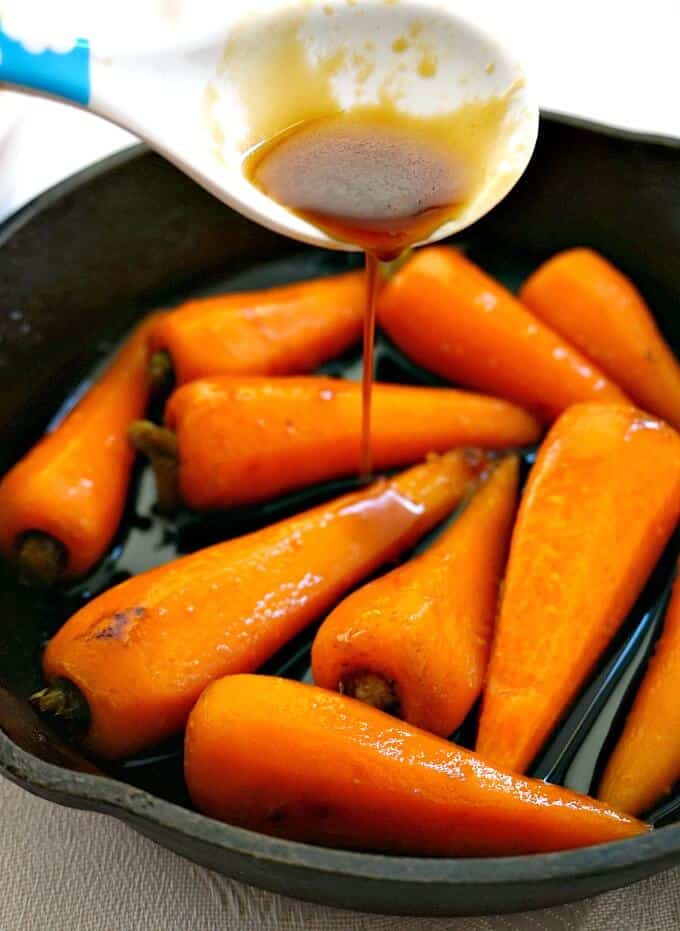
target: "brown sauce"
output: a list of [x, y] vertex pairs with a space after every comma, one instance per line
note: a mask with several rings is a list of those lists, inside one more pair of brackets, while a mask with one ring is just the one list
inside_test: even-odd
[[367, 284], [362, 391], [362, 435], [359, 467], [361, 475], [368, 478], [372, 470], [371, 433], [371, 404], [376, 306], [381, 278], [378, 262], [397, 259], [409, 246], [426, 238], [468, 199], [474, 175], [455, 159], [443, 140], [416, 133], [390, 110], [372, 108], [303, 122], [254, 148], [244, 162], [245, 174], [259, 189], [333, 237], [360, 247], [366, 254]]
[[383, 260], [392, 260], [413, 243], [426, 238], [467, 200], [472, 182], [471, 172], [453, 157], [445, 140], [430, 139], [389, 110], [377, 107], [356, 110], [298, 124], [251, 150], [243, 166], [250, 181], [269, 196], [337, 239], [357, 246]]
[[366, 282], [367, 294], [365, 316], [364, 314], [362, 377], [362, 425], [359, 469], [361, 478], [367, 479], [371, 476], [373, 464], [372, 459], [371, 430], [371, 402], [374, 377], [374, 355], [376, 312], [381, 278], [378, 258], [372, 252], [366, 251]]

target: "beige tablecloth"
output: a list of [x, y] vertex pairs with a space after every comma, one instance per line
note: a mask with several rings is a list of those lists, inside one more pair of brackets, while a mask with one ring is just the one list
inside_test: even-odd
[[0, 931], [217, 931], [266, 931], [270, 929], [322, 931], [509, 931], [680, 931], [680, 870], [666, 872], [638, 885], [571, 906], [507, 917], [427, 920], [372, 916], [310, 905], [249, 888], [198, 867], [153, 844], [124, 825], [106, 816], [64, 809], [30, 795], [0, 779], [0, 811], [3, 819], [0, 846]]

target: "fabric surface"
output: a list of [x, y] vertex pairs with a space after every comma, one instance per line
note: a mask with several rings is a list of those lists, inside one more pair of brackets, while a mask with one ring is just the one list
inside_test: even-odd
[[375, 916], [310, 905], [247, 887], [196, 866], [140, 837], [125, 825], [103, 815], [68, 810], [32, 796], [0, 778], [0, 811], [3, 815], [0, 848], [0, 931], [214, 931], [259, 931], [303, 929], [307, 931], [531, 931], [678, 931], [680, 927], [680, 870], [669, 871], [637, 885], [570, 906], [505, 917], [457, 919], [423, 919]]

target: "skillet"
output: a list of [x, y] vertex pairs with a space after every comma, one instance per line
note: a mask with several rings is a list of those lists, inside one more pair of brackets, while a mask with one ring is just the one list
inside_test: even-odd
[[[125, 523], [108, 557], [82, 585], [48, 594], [22, 588], [7, 568], [0, 568], [0, 772], [26, 789], [61, 804], [106, 812], [191, 860], [252, 885], [330, 905], [394, 914], [463, 915], [509, 912], [558, 904], [603, 892], [680, 863], [680, 800], [677, 795], [651, 815], [658, 828], [650, 835], [573, 852], [491, 859], [430, 859], [343, 852], [271, 838], [218, 823], [191, 810], [181, 778], [180, 745], [176, 742], [102, 773], [35, 716], [25, 700], [40, 684], [40, 656], [44, 641], [83, 598], [125, 576], [184, 551], [251, 528], [342, 489], [339, 485], [313, 490], [261, 509], [194, 520], [186, 515], [171, 529], [151, 510], [148, 476], [139, 470]], [[158, 156], [139, 146], [100, 162], [41, 195], [0, 227], [0, 472], [9, 467], [42, 432], [63, 400], [72, 394], [140, 314], [197, 293], [260, 286], [349, 267], [356, 258], [307, 249], [254, 225], [221, 205]], [[650, 303], [671, 346], [680, 351], [680, 141], [635, 135], [544, 113], [536, 154], [525, 176], [506, 201], [457, 243], [513, 289], [546, 255], [571, 245], [589, 245], [603, 252], [632, 277]], [[660, 626], [678, 544], [675, 538], [619, 636], [536, 763], [533, 773], [587, 792], [619, 726]], [[381, 340], [377, 375], [385, 380], [432, 381]], [[301, 677], [307, 673], [309, 633], [269, 663], [266, 671]], [[329, 366], [332, 374], [356, 374], [357, 352]]]

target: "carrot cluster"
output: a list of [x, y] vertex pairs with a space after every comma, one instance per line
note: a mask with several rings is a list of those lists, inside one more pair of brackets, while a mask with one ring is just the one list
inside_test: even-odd
[[[561, 850], [633, 836], [649, 829], [639, 820], [680, 780], [680, 720], [675, 688], [680, 669], [680, 583], [674, 587], [660, 640], [596, 788], [600, 801], [525, 776], [606, 653], [652, 573], [680, 519], [680, 368], [635, 285], [603, 257], [585, 248], [551, 257], [513, 295], [454, 248], [432, 247], [418, 252], [385, 283], [379, 299], [378, 323], [404, 354], [452, 386], [374, 385], [372, 414], [373, 460], [377, 469], [403, 471], [255, 532], [208, 547], [110, 588], [73, 614], [47, 645], [43, 663], [47, 686], [33, 698], [43, 711], [81, 719], [83, 745], [96, 759], [125, 759], [185, 729], [185, 779], [195, 807], [216, 818], [283, 837], [340, 847], [425, 855], [486, 856]], [[356, 383], [313, 373], [359, 340], [364, 300], [363, 274], [350, 273], [276, 288], [196, 300], [142, 321], [110, 365], [66, 417], [0, 481], [0, 550], [27, 578], [60, 585], [87, 574], [109, 550], [122, 518], [137, 449], [152, 462], [161, 510], [213, 510], [263, 502], [312, 484], [355, 475], [361, 454], [361, 390]], [[314, 686], [256, 674], [264, 662], [304, 629], [319, 622], [311, 655]], [[162, 424], [144, 419], [151, 393], [169, 392]], [[475, 752], [450, 742], [451, 734], [477, 720]], [[539, 443], [536, 459], [522, 488], [520, 449]]]

